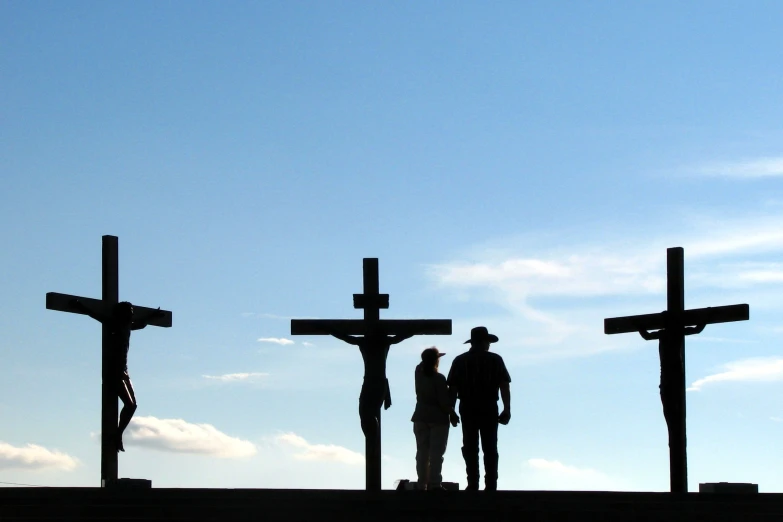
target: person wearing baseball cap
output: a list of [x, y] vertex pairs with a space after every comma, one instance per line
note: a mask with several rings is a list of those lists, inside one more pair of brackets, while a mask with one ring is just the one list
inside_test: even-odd
[[459, 420], [451, 404], [445, 376], [438, 372], [440, 358], [446, 354], [431, 346], [421, 353], [421, 361], [415, 369], [416, 406], [412, 419], [417, 448], [416, 457], [416, 468], [418, 479], [418, 489], [431, 491], [443, 490], [441, 471], [447, 444], [450, 420], [455, 427]]
[[[472, 329], [470, 339], [464, 343], [471, 345], [470, 350], [455, 357], [450, 369], [447, 380], [452, 408], [460, 401], [459, 410], [462, 422], [463, 441], [462, 452], [466, 464], [467, 480], [466, 490], [478, 490], [480, 477], [479, 460], [479, 439], [484, 454], [485, 490], [493, 491], [497, 489], [498, 471], [498, 457], [497, 446], [498, 424], [508, 424], [510, 417], [510, 385], [511, 379], [501, 356], [489, 351], [490, 344], [498, 342], [498, 336], [489, 333], [486, 327], [480, 326]], [[498, 414], [498, 394], [502, 400], [504, 407], [502, 413]]]

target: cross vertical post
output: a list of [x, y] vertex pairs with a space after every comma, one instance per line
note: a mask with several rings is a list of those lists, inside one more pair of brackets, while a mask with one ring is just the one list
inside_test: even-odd
[[678, 398], [679, 403], [680, 421], [682, 429], [678, 431], [676, 440], [670, 440], [670, 450], [669, 454], [670, 466], [670, 482], [671, 490], [677, 492], [688, 492], [687, 473], [687, 439], [685, 427], [686, 419], [686, 402], [685, 358], [684, 347], [685, 337], [682, 322], [682, 315], [684, 311], [684, 250], [681, 246], [667, 249], [667, 310], [670, 323], [666, 327], [669, 331], [671, 344], [668, 349], [679, 352], [679, 357], [682, 361], [683, 369], [678, 387], [682, 392]]
[[[102, 385], [101, 392], [102, 400], [101, 423], [101, 483], [102, 487], [117, 481], [118, 477], [117, 433], [118, 429], [117, 423], [118, 413], [117, 382], [115, 355], [111, 347], [111, 325], [104, 323], [102, 327]], [[114, 236], [102, 236], [102, 300], [104, 304], [112, 307], [119, 302], [118, 238]]]
[[[380, 308], [382, 304], [378, 302], [380, 298], [379, 289], [379, 267], [377, 258], [363, 258], [363, 293], [365, 301], [363, 305], [356, 302], [356, 295], [354, 306], [360, 305], [363, 309], [364, 321], [375, 325], [380, 318]], [[365, 437], [366, 473], [366, 489], [373, 491], [380, 491], [382, 483], [381, 474], [381, 429], [382, 409], [378, 407], [377, 416], [378, 428], [376, 437]]]

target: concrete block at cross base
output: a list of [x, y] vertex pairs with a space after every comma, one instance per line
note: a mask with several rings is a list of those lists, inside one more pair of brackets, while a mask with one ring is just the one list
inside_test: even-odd
[[124, 478], [120, 478], [116, 480], [106, 481], [104, 487], [115, 489], [130, 490], [151, 489], [151, 480], [145, 479]]
[[738, 483], [721, 482], [717, 483], [699, 483], [699, 493], [728, 494], [758, 494], [758, 485], [750, 483]]

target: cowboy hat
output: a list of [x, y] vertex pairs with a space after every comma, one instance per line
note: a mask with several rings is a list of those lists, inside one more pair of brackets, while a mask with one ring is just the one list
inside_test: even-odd
[[488, 332], [487, 328], [483, 326], [471, 328], [471, 338], [463, 343], [464, 344], [475, 342], [488, 341], [489, 343], [493, 343], [498, 341], [498, 337]]

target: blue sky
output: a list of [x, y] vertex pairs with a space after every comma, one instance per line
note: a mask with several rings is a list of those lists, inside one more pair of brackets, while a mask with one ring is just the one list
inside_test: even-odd
[[[392, 348], [388, 370], [394, 404], [383, 417], [384, 488], [415, 474], [413, 370], [423, 348], [435, 344], [445, 353], [444, 372], [475, 325], [485, 325], [501, 339], [493, 348], [505, 358], [512, 377], [512, 422], [500, 430], [500, 488], [667, 491], [669, 449], [659, 400], [657, 346], [634, 335], [603, 336], [603, 317], [657, 312], [665, 307], [665, 248], [685, 247], [686, 307], [750, 303], [751, 321], [710, 327], [686, 343], [690, 487], [717, 481], [756, 482], [762, 491], [782, 491], [783, 380], [782, 323], [783, 109], [779, 2], [545, 2], [133, 2], [7, 2], [0, 6], [1, 169], [0, 344], [0, 483], [93, 486], [99, 485], [100, 329], [88, 318], [44, 310], [46, 291], [100, 296], [100, 235], [119, 236], [121, 299], [174, 311], [174, 327], [133, 333], [129, 366], [140, 404], [120, 461], [120, 476], [148, 478], [158, 487], [363, 488], [363, 442], [356, 409], [363, 364], [356, 349], [326, 337], [291, 337], [289, 318], [359, 318], [350, 296], [361, 290], [362, 257], [379, 257], [381, 291], [392, 295], [386, 318], [446, 318], [454, 320], [454, 336], [415, 338]], [[460, 431], [451, 430], [443, 478], [464, 483]]]

